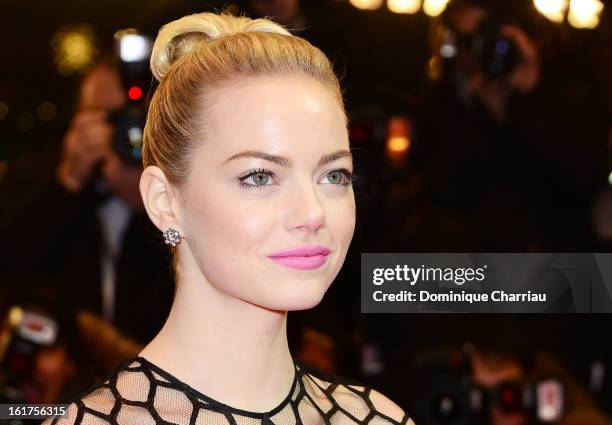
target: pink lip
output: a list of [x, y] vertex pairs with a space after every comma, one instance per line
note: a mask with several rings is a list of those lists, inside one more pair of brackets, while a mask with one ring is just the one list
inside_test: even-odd
[[322, 246], [305, 245], [286, 250], [277, 252], [268, 256], [268, 257], [282, 265], [298, 269], [313, 269], [322, 266], [326, 261], [331, 250]]

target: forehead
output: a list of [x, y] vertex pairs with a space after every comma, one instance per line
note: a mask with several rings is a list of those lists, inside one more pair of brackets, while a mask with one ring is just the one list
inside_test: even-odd
[[261, 150], [276, 154], [284, 154], [298, 160], [303, 157], [317, 156], [317, 161], [322, 153], [349, 148], [348, 136], [343, 111], [330, 89], [310, 77], [298, 75], [283, 75], [279, 76], [259, 76], [240, 79], [214, 91], [207, 100], [207, 107], [202, 118], [205, 125], [206, 142], [203, 146], [212, 158], [224, 160], [227, 156], [243, 150]]

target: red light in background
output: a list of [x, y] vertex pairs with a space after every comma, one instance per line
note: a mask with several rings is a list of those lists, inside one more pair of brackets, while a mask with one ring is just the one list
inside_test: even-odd
[[132, 86], [128, 91], [128, 96], [130, 100], [137, 100], [141, 98], [142, 94], [142, 90], [140, 87], [136, 86]]

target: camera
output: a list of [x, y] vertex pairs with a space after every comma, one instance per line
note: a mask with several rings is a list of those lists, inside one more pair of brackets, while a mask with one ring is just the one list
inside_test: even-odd
[[486, 15], [478, 25], [473, 32], [464, 32], [457, 30], [450, 21], [449, 15], [445, 14], [443, 25], [445, 29], [441, 42], [439, 54], [450, 66], [457, 66], [467, 72], [481, 72], [487, 79], [496, 79], [503, 78], [511, 73], [520, 61], [520, 51], [513, 40], [503, 35], [501, 28], [507, 23], [491, 14]]
[[118, 60], [120, 73], [123, 87], [127, 94], [128, 102], [126, 107], [111, 114], [110, 121], [115, 126], [115, 132], [112, 146], [114, 151], [123, 162], [128, 165], [137, 166], [142, 163], [142, 141], [144, 128], [148, 107], [145, 92], [145, 87], [149, 86], [151, 81], [151, 74], [149, 70], [149, 60], [152, 43], [150, 38], [134, 29], [127, 29], [116, 32], [115, 36], [116, 56]]
[[0, 402], [7, 403], [26, 403], [32, 396], [31, 379], [31, 375], [37, 354], [42, 347], [52, 346], [58, 341], [59, 325], [58, 321], [46, 314], [34, 311], [15, 305], [10, 308], [4, 320], [0, 325]]
[[478, 59], [480, 70], [491, 79], [500, 78], [506, 76], [514, 69], [518, 62], [519, 58], [519, 52], [517, 47], [512, 40], [502, 35], [500, 30], [502, 23], [492, 18], [487, 18], [482, 22], [478, 31], [466, 40], [468, 47]]
[[429, 349], [421, 352], [413, 358], [412, 382], [418, 383], [419, 392], [413, 395], [410, 411], [416, 423], [427, 425], [475, 425], [487, 423], [483, 394], [471, 381], [469, 360], [466, 354], [458, 350], [446, 349]]
[[483, 425], [490, 424], [490, 411], [494, 408], [507, 415], [523, 415], [527, 424], [539, 424], [556, 423], [565, 416], [565, 392], [563, 384], [553, 376], [535, 381], [523, 380], [511, 380], [501, 381], [492, 387], [486, 388], [476, 383], [473, 378], [468, 354], [458, 350], [447, 350], [443, 349], [423, 352], [414, 359], [412, 382], [417, 383], [420, 390], [412, 399], [410, 410], [416, 423], [426, 425]]

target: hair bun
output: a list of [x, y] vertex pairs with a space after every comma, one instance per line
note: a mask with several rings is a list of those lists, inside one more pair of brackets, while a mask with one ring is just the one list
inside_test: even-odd
[[186, 16], [164, 25], [160, 30], [154, 44], [150, 60], [151, 71], [156, 79], [161, 82], [173, 63], [182, 56], [192, 51], [203, 42], [213, 40], [227, 35], [248, 32], [268, 32], [285, 35], [292, 35], [280, 25], [267, 19], [253, 19], [242, 16], [238, 17], [227, 13], [219, 14], [205, 12]]

